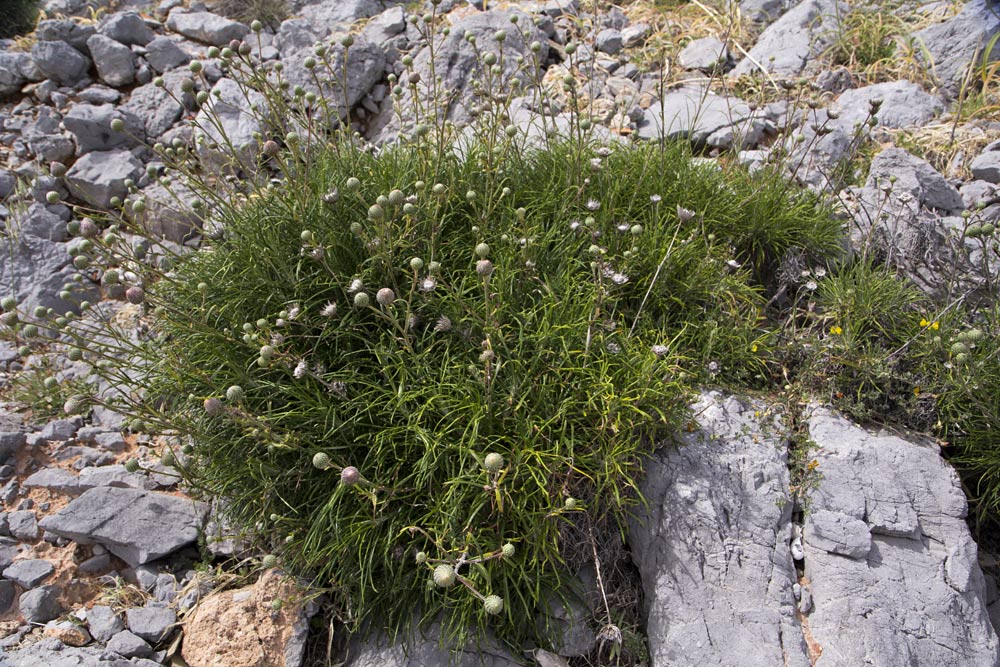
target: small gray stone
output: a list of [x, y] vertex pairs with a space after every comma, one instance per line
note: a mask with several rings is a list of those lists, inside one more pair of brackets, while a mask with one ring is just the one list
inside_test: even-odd
[[122, 656], [127, 658], [140, 657], [146, 657], [153, 654], [153, 649], [146, 641], [126, 629], [115, 634], [107, 643], [107, 649]]
[[164, 77], [164, 87], [160, 88], [151, 83], [135, 88], [128, 101], [119, 108], [144, 120], [146, 136], [152, 141], [159, 138], [179, 121], [185, 108], [177, 101], [186, 95], [180, 89], [181, 82], [186, 76], [180, 72], [169, 72]]
[[58, 617], [63, 611], [62, 607], [58, 600], [59, 589], [52, 585], [44, 585], [21, 594], [19, 601], [19, 610], [27, 623], [45, 623]]
[[759, 69], [779, 75], [796, 76], [825, 49], [835, 35], [839, 16], [846, 13], [846, 8], [837, 0], [802, 0], [762, 33], [754, 46], [730, 74], [734, 77]]
[[22, 87], [27, 83], [27, 79], [21, 72], [23, 66], [22, 62], [30, 57], [26, 54], [18, 52], [0, 51], [0, 96], [4, 96], [19, 93]]
[[384, 4], [378, 0], [321, 0], [317, 2], [311, 2], [300, 10], [298, 14], [311, 23], [315, 30], [319, 31], [321, 39], [339, 26], [345, 27], [359, 19], [372, 17], [380, 13], [384, 8]]
[[112, 563], [110, 554], [104, 553], [105, 554], [95, 555], [81, 562], [77, 568], [79, 572], [90, 574], [101, 574], [111, 569]]
[[41, 438], [49, 442], [58, 441], [64, 441], [72, 439], [76, 433], [79, 426], [79, 419], [57, 419], [46, 423], [39, 434]]
[[221, 47], [226, 45], [233, 40], [240, 40], [249, 32], [249, 28], [243, 24], [209, 12], [186, 12], [181, 9], [172, 10], [166, 22], [168, 28], [198, 42]]
[[38, 524], [36, 518], [35, 512], [31, 510], [19, 510], [8, 513], [8, 522], [11, 535], [22, 540], [32, 541], [38, 539]]
[[120, 432], [115, 431], [113, 432], [106, 432], [97, 434], [93, 441], [98, 447], [107, 451], [118, 453], [124, 451], [127, 446], [124, 438]]
[[191, 60], [190, 56], [177, 45], [175, 41], [166, 36], [158, 36], [146, 45], [146, 59], [150, 66], [158, 73], [163, 73], [186, 64]]
[[131, 632], [152, 644], [159, 643], [168, 637], [176, 622], [176, 615], [173, 610], [165, 606], [148, 606], [139, 608], [129, 608], [126, 612], [126, 618], [128, 627]]
[[54, 567], [51, 562], [43, 559], [23, 559], [15, 562], [3, 571], [3, 576], [7, 579], [13, 581], [25, 589], [30, 589], [34, 588], [54, 572]]
[[402, 6], [395, 6], [387, 9], [373, 18], [365, 25], [364, 32], [365, 38], [376, 44], [381, 44], [404, 31], [406, 27], [405, 13]]
[[752, 22], [761, 23], [767, 23], [780, 17], [783, 12], [788, 8], [788, 0], [741, 0], [739, 4], [741, 15]]
[[21, 211], [15, 211], [11, 217], [18, 225], [19, 233], [32, 235], [37, 237], [59, 242], [66, 240], [67, 234], [65, 223], [61, 217], [41, 204], [36, 203]]
[[90, 63], [88, 59], [66, 42], [58, 41], [38, 41], [32, 48], [31, 55], [34, 62], [46, 78], [51, 79], [62, 85], [74, 85], [83, 80], [89, 68]]
[[0, 580], [0, 614], [5, 614], [11, 609], [17, 597], [17, 589], [15, 585], [12, 581]]
[[621, 32], [624, 47], [629, 48], [642, 45], [652, 33], [652, 27], [646, 23], [638, 23], [625, 27]]
[[88, 39], [87, 44], [99, 76], [101, 80], [113, 87], [122, 87], [132, 84], [135, 79], [135, 58], [130, 48], [104, 35], [95, 35]]
[[116, 104], [121, 98], [121, 93], [115, 89], [99, 84], [95, 84], [86, 88], [76, 96], [80, 102], [96, 105], [109, 104]]
[[710, 71], [725, 63], [729, 58], [728, 50], [725, 44], [714, 35], [691, 41], [688, 45], [684, 47], [678, 55], [678, 63], [687, 70], [699, 70]]
[[618, 30], [611, 28], [605, 28], [596, 34], [595, 43], [596, 49], [600, 52], [615, 55], [619, 53], [623, 47], [623, 39], [622, 35]]
[[964, 205], [961, 195], [956, 188], [952, 185], [926, 161], [910, 154], [905, 150], [893, 147], [885, 149], [872, 160], [866, 187], [877, 188], [894, 176], [893, 192], [897, 197], [904, 192], [915, 198], [919, 203], [928, 208], [943, 210], [953, 210], [962, 209]]
[[116, 634], [125, 629], [125, 625], [121, 617], [110, 606], [100, 605], [96, 605], [87, 611], [86, 619], [90, 633], [97, 640], [103, 642], [107, 642]]
[[74, 196], [97, 208], [107, 208], [112, 197], [124, 197], [127, 193], [125, 181], [131, 179], [136, 180], [142, 173], [142, 163], [127, 150], [113, 150], [111, 151], [92, 151], [81, 157], [67, 173], [65, 179], [67, 185]]
[[48, 467], [40, 470], [34, 473], [24, 480], [23, 485], [28, 488], [40, 487], [50, 489], [57, 492], [69, 495], [77, 495], [80, 491], [77, 476], [66, 470], [55, 467]]
[[1000, 183], [1000, 141], [987, 145], [982, 153], [973, 160], [970, 166], [972, 172], [975, 178], [995, 184]]
[[40, 41], [47, 41], [66, 42], [81, 53], [86, 54], [88, 49], [86, 45], [88, 38], [97, 32], [93, 24], [66, 19], [46, 19], [39, 22], [36, 27], [35, 34], [36, 39]]
[[986, 206], [1000, 202], [1000, 187], [992, 183], [982, 180], [976, 180], [964, 183], [959, 189], [962, 196], [966, 208], [974, 208], [980, 205]]
[[26, 444], [26, 434], [21, 431], [0, 431], [0, 460], [5, 460], [17, 453], [18, 450]]
[[[144, 122], [131, 113], [117, 108], [110, 104], [101, 105], [77, 104], [64, 117], [63, 124], [76, 138], [78, 156], [93, 151], [105, 151], [117, 148], [128, 148], [136, 145], [145, 138]], [[111, 129], [111, 124], [114, 119], [121, 119], [125, 126], [123, 132], [117, 132]]]
[[155, 34], [138, 13], [132, 11], [112, 13], [102, 24], [99, 29], [100, 33], [124, 45], [130, 46], [135, 45], [145, 46], [154, 39]]

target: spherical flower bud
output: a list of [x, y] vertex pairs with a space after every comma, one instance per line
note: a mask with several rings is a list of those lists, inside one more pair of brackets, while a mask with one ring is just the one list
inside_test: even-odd
[[480, 257], [483, 258], [487, 257], [490, 253], [490, 248], [488, 244], [484, 243], [479, 243], [475, 248], [475, 254]]
[[188, 66], [189, 71], [196, 74], [202, 71], [203, 67], [202, 63], [196, 60], [190, 62]]
[[55, 191], [50, 191], [46, 193], [46, 203], [53, 205], [59, 203], [61, 197], [59, 193]]
[[494, 452], [490, 452], [484, 457], [483, 464], [484, 469], [491, 473], [498, 473], [503, 467], [505, 462], [504, 458], [501, 454]]
[[175, 456], [173, 452], [170, 448], [166, 448], [163, 452], [160, 460], [162, 465], [167, 467], [171, 467], [175, 466], [176, 462]]
[[493, 271], [493, 265], [491, 261], [487, 259], [480, 259], [476, 264], [476, 271], [480, 276], [487, 277], [491, 275]]
[[488, 363], [494, 361], [496, 356], [492, 350], [484, 350], [479, 357], [479, 361], [482, 363]]
[[389, 306], [396, 300], [396, 296], [392, 289], [388, 288], [380, 288], [376, 295], [376, 299], [379, 304], [383, 306]]
[[317, 452], [312, 459], [312, 465], [316, 468], [322, 470], [328, 469], [332, 464], [330, 457], [325, 452]]
[[274, 355], [274, 350], [273, 346], [269, 345], [265, 345], [260, 348], [259, 353], [260, 357], [270, 360]]
[[17, 303], [16, 299], [12, 296], [7, 296], [0, 299], [0, 307], [5, 311], [13, 311], [16, 307]]
[[54, 177], [59, 178], [63, 177], [67, 171], [66, 165], [61, 162], [56, 161], [51, 163], [50, 164], [50, 172]]
[[126, 289], [125, 295], [128, 302], [137, 305], [143, 303], [145, 296], [144, 290], [138, 286], [133, 286]]
[[3, 313], [0, 317], [0, 323], [1, 323], [9, 327], [13, 327], [17, 324], [18, 320], [18, 316], [16, 312], [11, 311]]
[[345, 189], [351, 192], [357, 191], [360, 187], [361, 183], [359, 179], [355, 177], [351, 177], [346, 180], [345, 185]]
[[22, 332], [23, 336], [27, 338], [32, 338], [38, 335], [39, 331], [38, 327], [33, 324], [28, 324], [23, 327]]
[[111, 121], [110, 126], [113, 131], [118, 132], [122, 132], [125, 127], [124, 121], [120, 118], [116, 118]]
[[455, 584], [456, 580], [456, 574], [454, 569], [451, 565], [441, 564], [436, 567], [433, 573], [433, 581], [438, 587], [447, 588]]
[[90, 266], [90, 262], [89, 258], [85, 255], [78, 255], [74, 257], [72, 263], [75, 268], [79, 270], [86, 270]]
[[368, 294], [364, 292], [359, 292], [354, 295], [353, 301], [356, 308], [367, 308], [370, 304], [370, 298]]
[[233, 385], [228, 388], [226, 392], [226, 396], [227, 400], [234, 403], [241, 401], [244, 397], [244, 390], [238, 385]]
[[340, 39], [340, 43], [342, 47], [348, 48], [354, 44], [354, 37], [349, 34]]
[[82, 236], [86, 238], [95, 238], [99, 232], [99, 228], [92, 218], [85, 218], [80, 222], [79, 231]]
[[251, 30], [256, 33], [260, 33], [263, 28], [263, 23], [259, 20], [253, 20], [250, 25]]
[[428, 557], [426, 553], [422, 551], [418, 551], [415, 556], [416, 563], [421, 564], [425, 563]]
[[405, 196], [403, 192], [397, 189], [394, 189], [389, 193], [388, 198], [388, 203], [394, 206], [401, 206], [405, 201]]
[[361, 479], [361, 475], [358, 469], [353, 466], [346, 466], [341, 472], [340, 478], [342, 483], [347, 486], [352, 486], [358, 483]]
[[373, 221], [381, 221], [384, 217], [384, 209], [378, 204], [373, 204], [368, 210], [368, 218]]
[[436, 183], [432, 188], [433, 194], [440, 196], [446, 194], [446, 186], [441, 183]]
[[216, 398], [212, 397], [204, 400], [203, 406], [205, 413], [210, 417], [216, 416], [222, 413], [224, 407], [221, 401]]
[[124, 463], [124, 467], [126, 471], [133, 474], [139, 471], [140, 467], [139, 461], [136, 459], [129, 459]]
[[565, 509], [571, 511], [577, 509], [578, 505], [578, 501], [572, 497], [566, 497], [564, 504]]
[[267, 140], [263, 145], [262, 149], [264, 154], [268, 157], [275, 157], [280, 151], [280, 146], [276, 141], [272, 140]]
[[261, 561], [261, 565], [263, 569], [272, 569], [276, 567], [278, 563], [278, 560], [276, 556], [272, 554], [268, 554], [263, 557]]
[[659, 358], [664, 357], [669, 351], [667, 346], [657, 344], [651, 347], [651, 351]]
[[80, 411], [85, 403], [85, 397], [78, 395], [72, 395], [64, 404], [63, 409], [66, 414], [74, 414]]
[[504, 604], [503, 600], [500, 596], [494, 595], [489, 595], [484, 600], [484, 611], [490, 615], [498, 615], [503, 612]]
[[503, 545], [501, 549], [502, 555], [503, 557], [508, 558], [513, 557], [515, 553], [515, 546], [511, 543], [508, 542]]

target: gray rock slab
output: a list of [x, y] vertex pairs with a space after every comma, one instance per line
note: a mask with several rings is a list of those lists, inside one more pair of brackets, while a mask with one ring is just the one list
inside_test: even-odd
[[840, 117], [834, 124], [847, 132], [852, 130], [855, 124], [863, 122], [867, 119], [870, 103], [873, 99], [881, 99], [882, 103], [876, 115], [879, 126], [893, 128], [919, 127], [925, 125], [941, 113], [946, 108], [940, 97], [926, 92], [918, 84], [908, 81], [903, 80], [875, 84], [845, 91], [831, 107], [839, 111]]
[[424, 633], [414, 633], [398, 643], [392, 642], [385, 637], [376, 635], [364, 640], [354, 640], [348, 661], [344, 667], [427, 667], [439, 665], [449, 665], [453, 667], [516, 667], [523, 662], [503, 648], [490, 646], [486, 641], [482, 646], [448, 651], [440, 642], [442, 630], [439, 623], [434, 623]]
[[808, 64], [826, 48], [835, 33], [838, 16], [846, 13], [847, 8], [836, 0], [802, 0], [765, 30], [743, 60], [739, 62], [732, 72], [732, 76], [747, 74], [760, 69], [776, 75], [796, 76], [803, 72]]
[[104, 35], [94, 35], [88, 39], [87, 44], [100, 79], [112, 87], [122, 87], [132, 84], [135, 79], [135, 56], [129, 47]]
[[97, 641], [106, 642], [119, 632], [125, 629], [125, 625], [120, 615], [115, 612], [110, 606], [102, 605], [97, 605], [87, 610], [86, 619], [90, 633]]
[[386, 9], [369, 21], [365, 26], [363, 33], [368, 40], [376, 44], [381, 44], [401, 33], [406, 29], [405, 11], [400, 5]]
[[173, 40], [166, 36], [157, 36], [146, 45], [147, 52], [145, 57], [150, 66], [158, 73], [163, 73], [186, 64], [191, 60], [190, 56]]
[[129, 473], [123, 465], [104, 465], [96, 467], [86, 467], [81, 470], [77, 479], [78, 487], [82, 491], [92, 488], [104, 487], [129, 488], [151, 490], [158, 486], [156, 482], [143, 473]]
[[45, 488], [69, 495], [76, 495], [80, 493], [80, 489], [77, 475], [61, 468], [49, 467], [35, 472], [23, 481], [23, 486], [27, 488]]
[[[914, 33], [913, 38], [926, 49], [933, 63], [935, 75], [953, 92], [957, 92], [958, 85], [975, 58], [981, 58], [982, 50], [1000, 30], [1000, 15], [994, 2], [987, 0], [969, 0], [958, 14], [942, 22], [934, 24]], [[1000, 44], [992, 52], [990, 59], [995, 60], [1000, 58]]]
[[11, 250], [12, 261], [0, 263], [0, 284], [15, 285], [15, 294], [21, 307], [29, 311], [38, 306], [50, 307], [61, 314], [75, 308], [71, 303], [58, 298], [57, 294], [61, 287], [75, 271], [70, 265], [70, 260], [63, 245], [47, 239], [27, 235], [19, 238]]
[[39, 437], [49, 442], [58, 441], [64, 441], [72, 439], [76, 434], [80, 424], [79, 418], [71, 419], [55, 419], [50, 421], [45, 424], [39, 434]]
[[130, 11], [116, 12], [107, 17], [101, 24], [98, 31], [102, 34], [126, 46], [138, 45], [145, 46], [154, 39], [155, 34], [138, 13]]
[[902, 193], [908, 193], [922, 205], [928, 208], [943, 210], [957, 210], [963, 208], [964, 203], [958, 190], [952, 185], [926, 161], [913, 155], [901, 148], [886, 148], [873, 159], [866, 184], [867, 188], [877, 188], [894, 176], [893, 193], [897, 196]]
[[8, 522], [10, 534], [19, 539], [28, 541], [32, 541], [38, 538], [38, 524], [34, 510], [23, 509], [8, 513]]
[[189, 500], [149, 491], [121, 488], [99, 487], [85, 492], [57, 513], [46, 517], [40, 523], [41, 527], [55, 534], [86, 544], [102, 544], [133, 567], [157, 559], [196, 541], [205, 518], [206, 508]]
[[50, 79], [61, 85], [74, 85], [83, 80], [90, 66], [90, 61], [77, 50], [64, 41], [39, 41], [32, 47], [31, 56], [33, 61], [46, 78]]
[[693, 40], [681, 50], [678, 56], [678, 63], [684, 68], [690, 70], [701, 70], [710, 71], [723, 64], [729, 59], [728, 47], [714, 35]]
[[[129, 148], [136, 145], [145, 138], [144, 122], [132, 113], [118, 108], [110, 104], [99, 105], [77, 104], [64, 116], [63, 123], [67, 130], [74, 135], [78, 146], [77, 153], [82, 155], [92, 151], [105, 151], [117, 148]], [[124, 121], [124, 131], [116, 132], [111, 129], [111, 123], [115, 118]]]
[[45, 19], [38, 22], [35, 32], [36, 39], [40, 41], [59, 41], [66, 42], [85, 55], [87, 51], [86, 41], [96, 32], [95, 26], [89, 23], [65, 18], [59, 19]]
[[52, 241], [61, 242], [66, 240], [67, 232], [65, 223], [61, 217], [41, 204], [35, 203], [22, 210], [12, 212], [11, 219], [15, 221], [20, 234], [25, 234]]
[[59, 589], [52, 585], [44, 585], [26, 592], [21, 595], [18, 602], [19, 609], [26, 622], [33, 623], [44, 623], [56, 618], [62, 613], [63, 609], [58, 599]]
[[332, 31], [338, 28], [347, 28], [350, 24], [359, 19], [372, 17], [383, 11], [385, 5], [377, 0], [322, 0], [324, 1], [310, 3], [303, 7], [298, 13], [302, 18], [309, 22], [318, 33], [320, 37], [324, 37]]
[[623, 36], [619, 30], [612, 28], [605, 28], [597, 33], [595, 40], [595, 46], [597, 51], [611, 55], [616, 55], [622, 50], [624, 43]]
[[0, 96], [12, 95], [18, 93], [27, 82], [27, 78], [22, 73], [22, 68], [24, 65], [24, 61], [31, 58], [26, 53], [3, 51], [0, 54]]
[[129, 179], [136, 180], [142, 174], [143, 164], [127, 150], [110, 150], [108, 151], [91, 151], [82, 156], [65, 175], [66, 185], [74, 196], [97, 208], [108, 208], [112, 197], [124, 198], [128, 192], [124, 182]]
[[[303, 65], [305, 57], [312, 54], [312, 48], [300, 51], [283, 51], [282, 62], [284, 66], [283, 74], [291, 84], [301, 86], [308, 92], [312, 92], [326, 98], [339, 119], [346, 118], [348, 109], [354, 107], [383, 77], [385, 72], [386, 56], [382, 47], [359, 36], [349, 50], [346, 86], [346, 101], [344, 89], [339, 80], [321, 79], [319, 85], [313, 73]], [[343, 71], [344, 49], [338, 45], [330, 49], [329, 56], [331, 69], [336, 72]]]
[[128, 628], [131, 632], [152, 644], [165, 640], [173, 629], [177, 620], [176, 613], [171, 608], [164, 606], [133, 607], [126, 610], [126, 619]]
[[132, 92], [129, 99], [119, 108], [143, 120], [147, 137], [151, 140], [156, 140], [175, 125], [181, 118], [184, 108], [178, 100], [183, 100], [184, 95], [180, 89], [180, 80], [185, 78], [184, 74], [171, 72], [164, 76], [165, 85], [161, 89], [151, 83], [136, 87]]
[[[13, 581], [0, 580], [0, 613], [6, 614], [13, 606], [17, 598], [17, 588]], [[1, 656], [3, 651], [0, 651]]]
[[664, 443], [647, 462], [640, 489], [648, 505], [638, 511], [629, 531], [629, 543], [642, 579], [647, 617], [647, 633], [652, 667], [680, 665], [739, 665], [743, 667], [808, 667], [810, 663], [805, 639], [796, 612], [792, 588], [797, 579], [790, 551], [792, 506], [783, 426], [767, 406], [708, 391], [691, 407], [696, 430], [678, 434], [676, 443]]
[[740, 0], [739, 5], [741, 15], [749, 21], [757, 23], [768, 23], [780, 17], [782, 13], [788, 9], [789, 4], [788, 0]]
[[[984, 598], [985, 583], [977, 562], [977, 550], [964, 519], [968, 507], [956, 473], [941, 457], [935, 444], [928, 441], [904, 439], [893, 434], [869, 432], [830, 410], [815, 408], [808, 418], [809, 437], [818, 445], [814, 455], [818, 463], [819, 483], [811, 498], [811, 513], [829, 512], [867, 523], [871, 533], [871, 549], [864, 558], [847, 558], [804, 540], [805, 570], [814, 606], [808, 621], [813, 638], [823, 653], [818, 664], [828, 667], [845, 667], [869, 664], [890, 667], [921, 665], [1000, 665], [1000, 644], [987, 616]], [[915, 523], [917, 532], [906, 532]]]
[[250, 31], [247, 26], [239, 22], [205, 11], [187, 12], [179, 8], [170, 12], [166, 24], [169, 29], [197, 42], [220, 47], [228, 45], [231, 40], [241, 40]]
[[51, 562], [43, 559], [24, 559], [15, 562], [3, 570], [3, 576], [25, 589], [33, 589], [51, 575], [54, 571], [54, 567]]
[[107, 643], [107, 650], [127, 658], [152, 656], [153, 652], [152, 647], [144, 640], [128, 630], [124, 630], [114, 635]]
[[994, 184], [1000, 183], [1000, 141], [992, 143], [985, 147], [982, 153], [974, 159], [970, 165], [971, 170], [975, 178]]
[[4, 460], [10, 456], [14, 455], [18, 450], [26, 444], [26, 434], [22, 431], [0, 431], [0, 460]]
[[[232, 79], [222, 78], [213, 87], [209, 100], [195, 118], [198, 136], [204, 137], [205, 141], [198, 143], [198, 153], [207, 163], [224, 164], [235, 158], [246, 167], [250, 167], [256, 163], [259, 144], [257, 137], [264, 129], [265, 100], [263, 95], [255, 91], [245, 91]], [[229, 155], [229, 146], [233, 147], [238, 155]], [[214, 119], [210, 118], [209, 114], [214, 114]]]
[[687, 139], [695, 143], [728, 148], [733, 144], [751, 148], [759, 140], [765, 128], [765, 121], [739, 98], [719, 96], [700, 87], [687, 86], [666, 93], [661, 101], [656, 101], [644, 111], [643, 119], [637, 126], [636, 136], [641, 139]]

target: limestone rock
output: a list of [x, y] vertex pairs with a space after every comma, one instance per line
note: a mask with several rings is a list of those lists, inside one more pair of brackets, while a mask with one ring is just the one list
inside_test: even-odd
[[725, 64], [729, 57], [728, 49], [722, 41], [714, 36], [710, 36], [694, 40], [684, 47], [678, 55], [678, 61], [681, 67], [690, 70], [701, 70], [710, 71], [719, 66]]
[[79, 83], [85, 76], [91, 62], [78, 51], [64, 41], [38, 41], [32, 48], [31, 56], [33, 61], [46, 77], [62, 85], [73, 85]]
[[803, 72], [811, 60], [821, 53], [835, 33], [838, 17], [848, 10], [837, 0], [803, 0], [767, 28], [760, 36], [745, 58], [731, 72], [732, 77], [747, 74], [759, 69], [776, 75], [796, 76]]
[[876, 188], [891, 177], [895, 178], [893, 193], [897, 195], [904, 192], [908, 193], [922, 205], [928, 208], [946, 210], [955, 210], [963, 208], [964, 203], [958, 190], [944, 179], [928, 162], [912, 155], [900, 148], [887, 148], [877, 155], [872, 162], [866, 186], [870, 188]]
[[759, 140], [765, 128], [765, 123], [762, 117], [756, 115], [747, 104], [738, 98], [721, 96], [697, 86], [686, 86], [665, 94], [663, 99], [646, 109], [642, 120], [638, 125], [637, 136], [642, 139], [656, 139], [663, 137], [670, 139], [685, 138], [695, 143], [728, 148], [735, 144], [752, 147]]
[[[299, 667], [303, 658], [304, 640], [308, 630], [308, 618], [315, 610], [303, 605], [302, 594], [295, 582], [275, 569], [264, 573], [256, 583], [240, 589], [211, 594], [204, 598], [187, 617], [181, 654], [191, 667]], [[281, 609], [276, 611], [271, 607], [274, 600], [282, 601]]]
[[679, 434], [677, 444], [664, 444], [648, 461], [640, 489], [649, 506], [639, 511], [630, 528], [629, 541], [643, 584], [652, 667], [680, 665], [740, 665], [744, 667], [809, 667], [810, 661], [791, 593], [796, 578], [790, 551], [792, 506], [783, 429], [766, 406], [708, 392], [691, 407], [698, 427], [692, 432]]
[[[63, 122], [67, 130], [75, 136], [77, 143], [77, 154], [82, 155], [91, 151], [105, 151], [117, 148], [126, 148], [134, 146], [145, 138], [145, 133], [143, 121], [131, 113], [117, 108], [110, 104], [99, 105], [77, 104], [65, 116]], [[124, 131], [118, 132], [111, 129], [111, 124], [114, 119], [120, 119], [125, 123]]]
[[40, 523], [41, 527], [50, 532], [86, 544], [102, 544], [133, 567], [157, 559], [196, 541], [205, 513], [205, 508], [189, 500], [154, 492], [134, 489], [99, 487], [88, 490], [55, 514], [45, 517]]
[[36, 39], [40, 41], [58, 41], [65, 42], [83, 54], [87, 54], [87, 40], [97, 32], [95, 26], [89, 23], [65, 18], [60, 19], [45, 19], [38, 22], [35, 32]]
[[146, 45], [146, 60], [156, 73], [163, 73], [188, 63], [191, 59], [189, 55], [177, 45], [175, 41], [166, 36], [157, 36]]
[[[234, 166], [231, 161], [236, 160], [246, 168], [252, 168], [258, 157], [259, 140], [254, 136], [263, 131], [264, 127], [262, 120], [266, 105], [264, 95], [254, 91], [245, 91], [233, 79], [223, 78], [216, 83], [206, 105], [196, 116], [195, 123], [198, 127], [197, 134], [205, 140], [198, 145], [198, 153], [206, 162], [220, 166]], [[236, 150], [236, 155], [230, 155], [229, 145]], [[214, 119], [209, 118], [208, 113], [214, 114]]]
[[956, 474], [931, 443], [868, 432], [831, 411], [815, 408], [808, 420], [809, 436], [818, 445], [815, 456], [818, 462], [819, 484], [811, 499], [811, 513], [831, 513], [867, 524], [871, 537], [870, 551], [863, 556], [848, 559], [805, 539], [805, 577], [810, 581], [813, 609], [808, 619], [811, 633], [823, 656], [816, 664], [826, 667], [845, 667], [867, 664], [891, 667], [918, 665], [1000, 665], [1000, 644], [988, 618], [984, 600], [984, 579], [977, 563], [977, 550], [964, 519], [968, 507]]
[[986, 146], [982, 153], [973, 160], [970, 166], [972, 172], [975, 178], [994, 184], [1000, 183], [1000, 141], [996, 141]]
[[146, 46], [154, 39], [155, 34], [138, 13], [130, 11], [112, 13], [100, 26], [99, 32], [107, 37], [127, 46], [137, 45]]
[[220, 47], [228, 45], [231, 40], [241, 40], [249, 32], [249, 28], [243, 24], [209, 12], [187, 12], [182, 9], [176, 9], [169, 14], [166, 24], [168, 28], [183, 35], [188, 38], [206, 44]]
[[104, 35], [94, 35], [88, 39], [87, 45], [92, 57], [100, 79], [109, 85], [115, 87], [122, 87], [133, 83], [135, 79], [135, 67], [134, 56], [130, 48]]
[[[933, 63], [936, 76], [953, 92], [957, 92], [958, 85], [975, 58], [982, 58], [982, 50], [1000, 30], [1000, 15], [993, 0], [969, 0], [956, 16], [918, 31], [912, 37], [925, 47]], [[994, 48], [988, 59], [1000, 59], [1000, 44]]]
[[67, 173], [65, 179], [68, 187], [74, 196], [97, 208], [105, 208], [109, 206], [111, 198], [116, 196], [122, 198], [127, 194], [126, 180], [138, 178], [142, 172], [142, 163], [127, 150], [114, 150], [112, 151], [92, 151], [81, 157]]
[[402, 643], [391, 643], [386, 637], [377, 635], [366, 639], [355, 638], [352, 643], [351, 656], [345, 667], [422, 667], [434, 665], [449, 665], [453, 667], [514, 667], [523, 663], [504, 649], [485, 642], [480, 647], [472, 646], [464, 649], [448, 650], [440, 644], [442, 627], [436, 622], [429, 627], [404, 638]]

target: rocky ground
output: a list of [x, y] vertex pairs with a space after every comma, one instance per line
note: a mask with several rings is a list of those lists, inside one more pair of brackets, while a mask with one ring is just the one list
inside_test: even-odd
[[[643, 490], [650, 508], [632, 528], [630, 550], [641, 580], [651, 665], [1000, 665], [998, 562], [974, 542], [965, 521], [967, 504], [956, 474], [929, 439], [868, 431], [817, 405], [804, 410], [817, 470], [807, 514], [797, 503], [777, 406], [706, 392], [694, 406], [695, 420], [681, 448], [663, 448], [649, 467]], [[988, 113], [962, 113], [967, 66], [1000, 30], [1000, 10], [988, 1], [907, 3], [896, 11], [924, 47], [893, 68], [853, 67], [830, 57], [851, 7], [835, 0], [746, 0], [725, 10], [699, 4], [635, 2], [589, 15], [590, 3], [565, 0], [490, 3], [488, 8], [443, 0], [455, 37], [442, 47], [444, 85], [458, 94], [450, 115], [458, 123], [468, 120], [475, 103], [469, 84], [474, 55], [460, 35], [507, 29], [511, 12], [542, 46], [544, 82], [558, 85], [567, 74], [565, 46], [583, 18], [589, 27], [577, 60], [592, 62], [583, 87], [607, 138], [685, 137], [708, 160], [789, 161], [788, 177], [801, 185], [840, 193], [858, 235], [883, 235], [893, 261], [931, 294], [942, 288], [941, 268], [955, 261], [948, 232], [961, 224], [963, 211], [979, 207], [984, 221], [1000, 219], [1000, 121]], [[0, 407], [0, 666], [180, 665], [224, 667], [302, 664], [310, 642], [308, 619], [318, 606], [275, 570], [224, 572], [212, 559], [254, 557], [220, 527], [211, 508], [184, 498], [171, 474], [154, 459], [156, 438], [124, 429], [120, 415], [97, 409], [88, 423], [10, 402]], [[45, 201], [50, 190], [98, 208], [126, 195], [133, 180], [150, 208], [150, 237], [175, 246], [198, 243], [193, 219], [170, 205], [148, 145], [191, 142], [195, 100], [181, 89], [189, 61], [205, 59], [204, 80], [225, 103], [222, 125], [235, 144], [254, 151], [260, 127], [239, 111], [249, 103], [206, 53], [247, 37], [248, 26], [214, 13], [203, 2], [123, 2], [95, 15], [92, 0], [48, 0], [34, 37], [0, 45], [0, 218], [6, 230], [0, 280], [26, 309], [72, 307], [56, 295], [75, 272], [67, 250], [70, 207]], [[402, 94], [402, 123], [395, 115], [387, 74], [402, 72], [401, 55], [412, 51], [417, 71], [430, 71], [407, 15], [420, 5], [374, 0], [303, 1], [277, 29], [247, 41], [260, 61], [281, 61], [291, 82], [314, 86], [302, 63], [317, 42], [351, 30], [356, 36], [341, 114], [376, 145], [393, 141], [415, 101]], [[485, 648], [452, 657], [464, 665], [560, 664], [592, 652], [602, 626], [585, 623], [597, 601], [584, 592], [578, 606], [563, 610], [568, 631], [549, 646], [521, 655]], [[85, 369], [63, 356], [20, 356], [11, 342], [0, 340], [0, 385], [12, 401], [14, 381], [45, 367], [68, 387]], [[352, 643], [348, 665], [447, 665], [432, 631], [408, 652], [373, 641]], [[515, 101], [513, 118], [535, 137], [540, 110], [565, 123], [568, 111], [558, 103], [536, 110], [526, 99]], [[119, 293], [96, 278], [82, 287], [124, 316]], [[131, 457], [146, 461], [149, 472], [129, 472], [122, 463]], [[897, 222], [890, 230], [878, 225], [886, 205]], [[894, 199], [887, 204], [882, 186], [892, 178]], [[971, 281], [983, 265], [958, 267]], [[112, 119], [123, 120], [128, 132], [110, 132]], [[875, 159], [857, 161], [861, 142]]]

